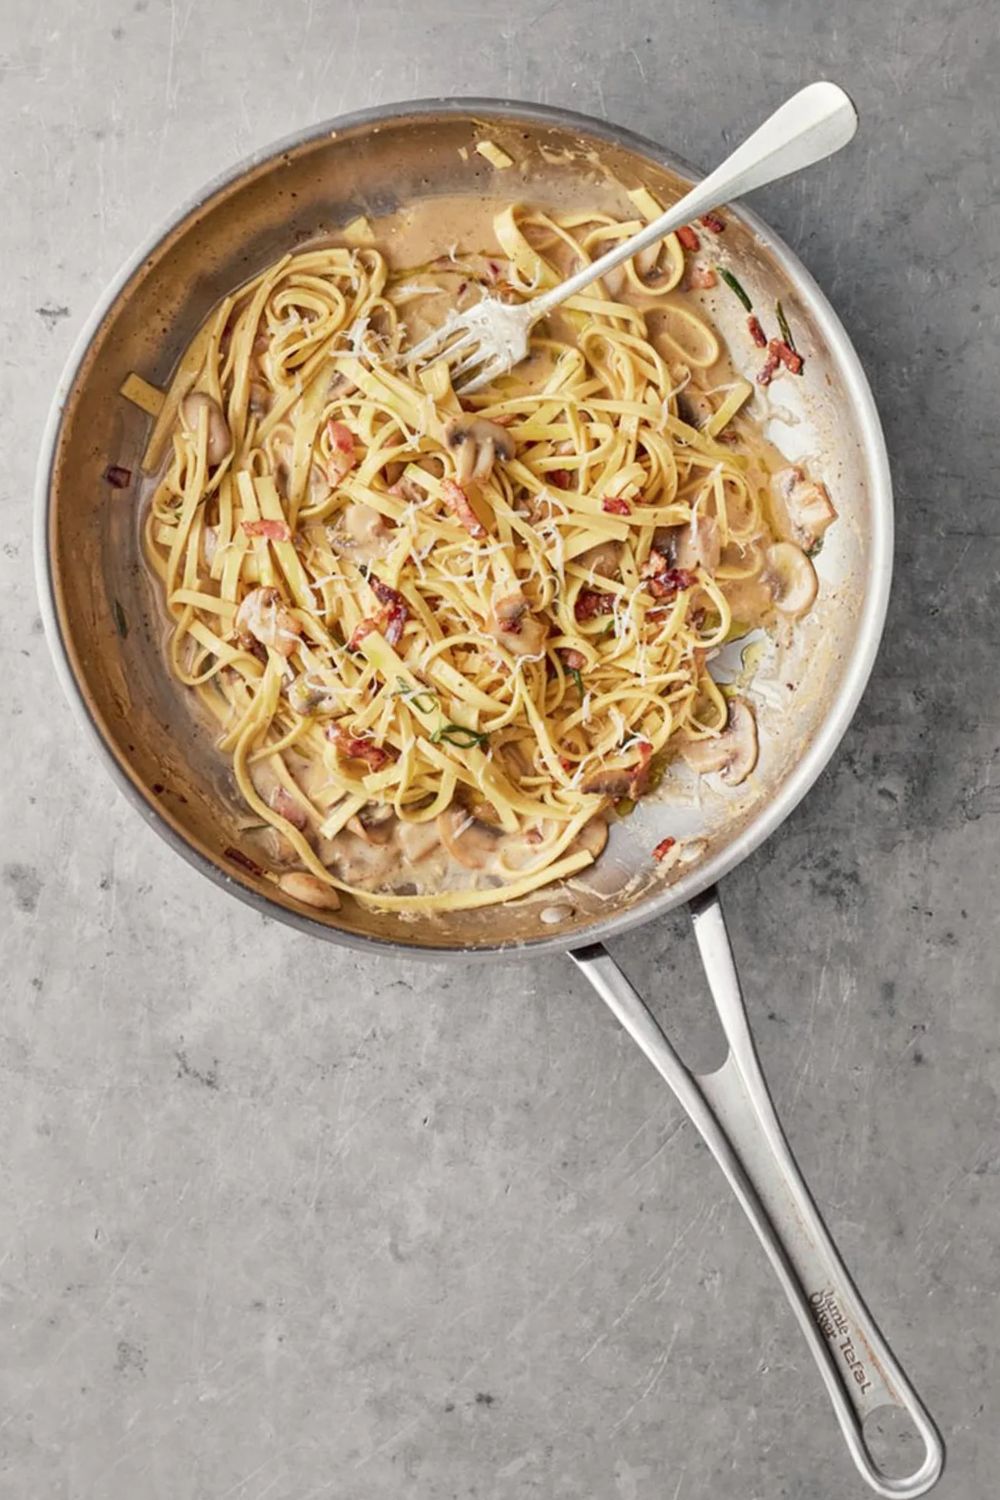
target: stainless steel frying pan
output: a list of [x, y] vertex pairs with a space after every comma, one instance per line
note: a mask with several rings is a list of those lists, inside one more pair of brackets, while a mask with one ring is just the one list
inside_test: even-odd
[[[627, 189], [643, 181], [666, 202], [677, 198], [697, 175], [648, 141], [601, 122], [540, 106], [485, 100], [445, 100], [388, 107], [335, 120], [269, 149], [207, 188], [126, 265], [93, 314], [68, 363], [46, 430], [37, 487], [37, 569], [48, 636], [64, 688], [127, 796], [158, 832], [194, 866], [247, 902], [308, 934], [367, 950], [470, 957], [565, 949], [674, 1091], [722, 1168], [767, 1253], [823, 1379], [852, 1457], [867, 1483], [881, 1496], [918, 1496], [936, 1483], [944, 1450], [929, 1416], [871, 1318], [811, 1200], [775, 1115], [749, 1029], [715, 883], [778, 827], [817, 777], [849, 724], [869, 674], [884, 621], [891, 570], [891, 488], [883, 439], [868, 385], [845, 333], [819, 289], [787, 248], [750, 213], [729, 214], [722, 248], [762, 309], [780, 297], [808, 362], [806, 379], [775, 384], [769, 431], [791, 460], [805, 456], [830, 487], [841, 515], [820, 558], [821, 602], [806, 623], [798, 656], [782, 660], [758, 703], [763, 746], [758, 771], [738, 799], [706, 791], [698, 805], [648, 807], [615, 827], [608, 849], [592, 873], [559, 892], [501, 908], [408, 920], [348, 904], [339, 914], [309, 916], [240, 862], [239, 808], [223, 762], [162, 663], [164, 622], [140, 562], [135, 493], [111, 489], [102, 477], [110, 462], [137, 471], [148, 423], [116, 394], [131, 369], [163, 385], [188, 339], [219, 298], [290, 247], [329, 233], [362, 212], [378, 217], [428, 196], [522, 197], [548, 204], [628, 211]], [[689, 1073], [603, 942], [684, 902], [690, 905], [700, 950], [730, 1050], [723, 1067], [703, 1077]], [[922, 1442], [923, 1456], [905, 1478], [887, 1475], [872, 1454], [864, 1422], [886, 1405], [903, 1409]], [[689, 862], [670, 878], [649, 858], [653, 843], [674, 830], [688, 835]], [[723, 291], [713, 315], [739, 348], [745, 314]], [[473, 149], [486, 136], [504, 147], [516, 164], [501, 175]]]

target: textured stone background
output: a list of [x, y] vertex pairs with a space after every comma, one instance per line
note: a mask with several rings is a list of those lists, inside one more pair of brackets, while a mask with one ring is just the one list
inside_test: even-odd
[[[997, 1476], [1000, 1133], [997, 1126], [998, 504], [996, 477], [999, 28], [989, 0], [679, 3], [332, 3], [4, 0], [0, 53], [0, 515], [2, 894], [2, 1355], [0, 1495], [38, 1500], [381, 1500], [385, 1497], [610, 1500], [838, 1500], [861, 1494], [806, 1355], [753, 1240], [672, 1099], [565, 962], [438, 968], [366, 960], [306, 941], [229, 900], [173, 857], [126, 807], [74, 730], [39, 633], [28, 542], [33, 461], [50, 392], [77, 327], [125, 253], [203, 180], [273, 137], [344, 109], [455, 90], [570, 104], [638, 128], [707, 165], [792, 87], [826, 73], [850, 88], [864, 119], [860, 140], [829, 166], [758, 196], [757, 206], [799, 251], [837, 306], [870, 372], [886, 426], [899, 499], [898, 571], [886, 641], [863, 707], [831, 769], [777, 837], [725, 883], [727, 906], [768, 1073], [804, 1168], [887, 1333], [940, 1422], [951, 1449], [942, 1498], [982, 1500]], [[621, 943], [620, 956], [684, 1037], [706, 1005], [683, 915]]]

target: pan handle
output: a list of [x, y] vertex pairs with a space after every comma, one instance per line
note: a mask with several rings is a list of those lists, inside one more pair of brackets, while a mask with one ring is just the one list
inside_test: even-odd
[[[714, 1073], [696, 1076], [687, 1069], [636, 991], [600, 943], [572, 951], [570, 956], [675, 1094], [716, 1159], [761, 1242], [812, 1353], [856, 1467], [875, 1493], [904, 1500], [925, 1494], [939, 1479], [944, 1464], [944, 1447], [930, 1417], [873, 1321], [817, 1210], [786, 1141], [762, 1073], [750, 1029], [719, 898], [714, 887], [690, 903], [696, 938], [729, 1049], [725, 1063]], [[903, 1409], [921, 1439], [925, 1452], [920, 1466], [905, 1478], [887, 1475], [872, 1455], [862, 1426], [867, 1415], [885, 1405]]]

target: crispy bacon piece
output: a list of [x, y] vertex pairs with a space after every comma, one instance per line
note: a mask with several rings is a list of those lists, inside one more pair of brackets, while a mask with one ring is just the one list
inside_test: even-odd
[[256, 876], [262, 876], [264, 872], [258, 864], [240, 850], [232, 846], [228, 846], [223, 852], [225, 857], [233, 864]]
[[725, 229], [725, 223], [720, 216], [713, 212], [704, 215], [699, 218], [699, 223], [709, 230], [715, 233], [722, 233]]
[[747, 321], [747, 326], [754, 344], [760, 348], [766, 348], [768, 342], [760, 323], [756, 315], [751, 315]]
[[694, 265], [688, 273], [688, 286], [692, 289], [710, 289], [717, 285], [717, 278], [715, 270], [711, 266]]
[[588, 589], [582, 589], [577, 597], [574, 608], [575, 619], [579, 622], [585, 621], [600, 615], [614, 612], [615, 596], [609, 593]]
[[355, 465], [356, 460], [353, 435], [345, 423], [331, 419], [327, 422], [326, 429], [330, 444], [331, 454], [326, 466], [326, 477], [329, 484], [334, 488], [342, 481]]
[[397, 645], [402, 637], [405, 625], [409, 617], [409, 612], [405, 600], [393, 590], [384, 584], [380, 587], [395, 598], [375, 615], [363, 619], [353, 632], [347, 644], [349, 650], [356, 650], [367, 636], [375, 631], [380, 633], [391, 646]]
[[695, 230], [689, 225], [683, 225], [676, 232], [677, 238], [682, 247], [686, 250], [691, 251], [697, 251], [700, 246], [700, 240]]
[[378, 771], [395, 758], [389, 749], [376, 745], [373, 741], [359, 736], [353, 736], [336, 721], [328, 725], [325, 732], [327, 737], [345, 757], [363, 761], [371, 771]]
[[630, 794], [633, 798], [637, 798], [645, 792], [649, 777], [652, 754], [652, 744], [647, 741], [641, 741], [637, 747], [639, 758], [633, 771]]
[[487, 532], [472, 507], [468, 497], [460, 485], [449, 479], [445, 479], [442, 484], [442, 496], [445, 507], [474, 539], [486, 538]]
[[672, 837], [666, 837], [658, 843], [652, 851], [652, 857], [658, 861], [662, 861], [674, 847], [676, 843], [676, 839]]
[[127, 488], [131, 482], [132, 475], [130, 469], [117, 465], [111, 465], [106, 469], [104, 477], [107, 483], [114, 488], [119, 490]]
[[780, 365], [780, 357], [774, 350], [774, 341], [772, 341], [767, 357], [756, 377], [756, 382], [762, 386], [768, 386], [773, 378]]
[[602, 500], [602, 510], [607, 513], [626, 516], [631, 514], [631, 507], [626, 499], [620, 497], [607, 497]]
[[347, 648], [352, 651], [357, 650], [361, 643], [369, 634], [379, 630], [379, 620], [375, 617], [365, 617], [354, 630], [347, 643]]
[[382, 632], [387, 642], [393, 646], [397, 645], [401, 639], [408, 616], [408, 612], [405, 602], [398, 605], [390, 606], [386, 612], [386, 618]]
[[374, 573], [368, 573], [369, 587], [382, 606], [377, 615], [370, 615], [354, 628], [348, 641], [348, 651], [356, 651], [366, 637], [376, 630], [393, 646], [399, 645], [409, 613], [405, 598]]
[[354, 455], [354, 439], [350, 429], [345, 423], [331, 419], [327, 423], [326, 430], [330, 443], [331, 451], [347, 455]]
[[665, 568], [646, 578], [645, 582], [648, 590], [656, 599], [671, 597], [684, 590], [691, 588], [697, 581], [697, 575], [686, 568], [670, 567]]
[[784, 364], [793, 375], [801, 375], [804, 363], [803, 356], [795, 350], [783, 339], [771, 339], [768, 345], [768, 356], [757, 376], [757, 383], [766, 386], [771, 382], [780, 365]]
[[406, 608], [405, 600], [399, 592], [383, 582], [375, 573], [369, 570], [367, 577], [367, 582], [380, 603], [384, 605]]
[[802, 355], [795, 350], [783, 339], [772, 339], [769, 345], [769, 354], [777, 356], [778, 360], [786, 366], [792, 374], [801, 375], [804, 362]]
[[331, 455], [325, 466], [325, 475], [328, 485], [332, 488], [337, 488], [354, 466], [355, 461], [353, 455], [343, 455], [338, 452]]
[[566, 490], [571, 487], [572, 479], [571, 473], [567, 469], [561, 468], [549, 471], [548, 478], [555, 487], [561, 490]]
[[405, 625], [409, 617], [409, 611], [404, 597], [396, 590], [387, 585], [373, 573], [368, 571], [368, 583], [376, 597], [384, 607], [377, 619], [374, 627], [380, 630], [389, 644], [395, 646], [401, 639]]
[[643, 579], [654, 577], [664, 572], [669, 565], [668, 556], [654, 548], [650, 552], [647, 559], [641, 566], [640, 575]]
[[272, 519], [260, 519], [241, 522], [241, 528], [248, 537], [263, 537], [272, 541], [289, 541], [291, 537], [291, 532], [286, 522]]
[[641, 569], [641, 576], [646, 583], [647, 589], [657, 598], [668, 597], [682, 590], [692, 587], [697, 581], [697, 575], [688, 568], [670, 566], [667, 556], [653, 548]]
[[390, 646], [397, 646], [403, 638], [403, 626], [409, 618], [409, 611], [404, 604], [391, 604], [390, 608], [385, 616], [385, 627], [382, 631]]

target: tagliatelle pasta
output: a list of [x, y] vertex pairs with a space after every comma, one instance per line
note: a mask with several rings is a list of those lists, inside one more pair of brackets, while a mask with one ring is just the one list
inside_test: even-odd
[[[495, 218], [496, 246], [446, 252], [416, 266], [392, 267], [374, 232], [352, 230], [347, 243], [290, 253], [223, 301], [191, 343], [161, 404], [145, 381], [135, 386], [155, 421], [143, 466], [154, 478], [144, 525], [145, 551], [172, 620], [169, 666], [216, 720], [243, 802], [271, 841], [264, 863], [293, 898], [330, 906], [334, 890], [391, 910], [454, 910], [509, 900], [582, 870], [600, 853], [608, 811], [646, 793], [678, 752], [698, 768], [736, 780], [751, 771], [757, 737], [708, 670], [713, 651], [779, 610], [794, 619], [815, 595], [815, 574], [805, 553], [834, 516], [824, 491], [796, 469], [780, 474], [746, 406], [753, 387], [726, 370], [718, 337], [681, 280], [710, 285], [673, 236], [536, 327], [528, 360], [487, 389], [459, 402], [443, 364], [416, 371], [405, 352], [429, 325], [482, 294], [524, 299], [638, 227], [603, 215], [507, 207]], [[660, 210], [643, 189], [632, 195], [640, 218]]]

